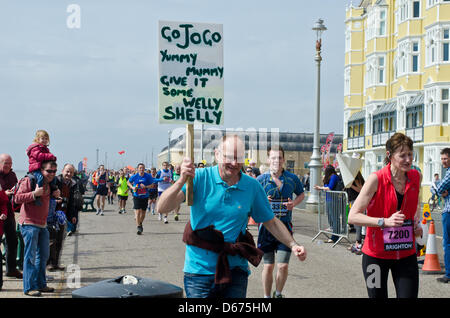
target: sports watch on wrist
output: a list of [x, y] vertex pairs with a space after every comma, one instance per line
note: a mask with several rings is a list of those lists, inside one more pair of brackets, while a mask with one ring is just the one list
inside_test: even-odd
[[384, 218], [379, 218], [377, 223], [379, 227], [383, 229], [385, 224], [385, 222]]

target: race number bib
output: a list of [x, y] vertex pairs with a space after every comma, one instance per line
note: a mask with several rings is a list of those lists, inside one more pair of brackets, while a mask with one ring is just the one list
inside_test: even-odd
[[383, 229], [384, 249], [386, 251], [393, 251], [408, 250], [413, 248], [413, 239], [414, 235], [413, 228], [413, 220], [406, 220], [401, 227], [391, 227]]
[[289, 201], [277, 200], [274, 200], [270, 201], [272, 211], [274, 212], [275, 216], [280, 217], [286, 216], [288, 214], [288, 210], [285, 204], [283, 204], [288, 202]]
[[140, 195], [145, 195], [147, 193], [147, 189], [145, 188], [138, 188], [136, 191], [137, 194]]

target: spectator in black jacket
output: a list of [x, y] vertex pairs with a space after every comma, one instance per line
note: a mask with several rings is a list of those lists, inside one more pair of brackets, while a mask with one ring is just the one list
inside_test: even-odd
[[[56, 177], [56, 184], [61, 193], [61, 198], [57, 200], [58, 204], [55, 210], [60, 210], [65, 213], [70, 236], [73, 231], [73, 224], [76, 224], [78, 220], [78, 208], [75, 203], [75, 191], [79, 191], [79, 183], [73, 178], [75, 171], [73, 164], [65, 164], [61, 175]], [[62, 249], [66, 228], [64, 225], [59, 227], [59, 230], [55, 233], [50, 233], [54, 235], [54, 243], [50, 248], [50, 256], [48, 261], [49, 271], [65, 270], [65, 267], [59, 263], [60, 254]]]

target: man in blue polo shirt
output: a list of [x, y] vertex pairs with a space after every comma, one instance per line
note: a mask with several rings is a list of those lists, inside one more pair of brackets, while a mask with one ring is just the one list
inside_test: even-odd
[[[242, 234], [246, 233], [247, 222], [250, 216], [257, 222], [264, 223], [267, 229], [291, 249], [300, 260], [306, 259], [306, 252], [303, 246], [299, 246], [286, 228], [274, 215], [270, 207], [267, 197], [260, 184], [254, 179], [240, 172], [244, 162], [244, 144], [238, 136], [232, 135], [223, 137], [215, 151], [217, 166], [196, 170], [190, 159], [185, 158], [181, 166], [181, 176], [170, 188], [165, 191], [158, 202], [158, 211], [167, 212], [172, 210], [185, 200], [185, 183], [188, 177], [193, 177], [193, 185], [194, 199], [190, 215], [190, 225], [195, 233], [212, 226], [223, 234], [223, 241], [230, 243], [237, 243]], [[216, 284], [215, 276], [217, 273], [219, 253], [192, 245], [186, 245], [184, 272], [184, 283], [186, 296], [198, 298], [219, 296], [233, 298], [246, 298], [249, 269], [247, 260], [239, 255], [225, 255], [231, 271], [231, 282], [223, 284]], [[206, 242], [214, 242], [205, 238]]]
[[[257, 178], [269, 199], [273, 213], [285, 226], [288, 231], [292, 234], [292, 211], [295, 206], [301, 203], [304, 198], [304, 191], [302, 183], [296, 175], [283, 169], [283, 166], [285, 161], [283, 148], [280, 146], [275, 149], [269, 149], [267, 153], [268, 159], [269, 171], [261, 175]], [[273, 281], [273, 274], [275, 259], [275, 251], [277, 262], [276, 289], [273, 295], [274, 298], [283, 298], [282, 293], [288, 274], [288, 265], [291, 252], [290, 248], [277, 240], [267, 229], [264, 225], [260, 224], [258, 238], [258, 248], [264, 251], [264, 268], [262, 274], [262, 279], [265, 298], [270, 298]], [[294, 193], [296, 197], [294, 201], [293, 197]]]
[[133, 207], [135, 211], [135, 216], [137, 227], [137, 234], [141, 235], [143, 231], [143, 227], [142, 224], [145, 218], [145, 215], [148, 204], [149, 193], [149, 189], [152, 184], [163, 180], [163, 178], [160, 179], [154, 178], [149, 174], [145, 172], [145, 165], [141, 163], [137, 166], [138, 172], [130, 177], [127, 183], [129, 187], [133, 192]]

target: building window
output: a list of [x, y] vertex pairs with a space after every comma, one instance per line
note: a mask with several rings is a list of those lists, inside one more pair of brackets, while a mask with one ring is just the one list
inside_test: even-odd
[[449, 96], [449, 89], [447, 88], [441, 90], [442, 109], [442, 123], [444, 124], [448, 124], [448, 114]]
[[383, 36], [386, 34], [386, 11], [385, 9], [381, 9], [379, 15], [379, 26], [378, 31], [379, 29], [378, 35]]
[[440, 0], [427, 0], [427, 8], [431, 7], [440, 2], [438, 1]]
[[378, 36], [386, 36], [387, 18], [386, 20], [387, 13], [387, 9], [377, 6], [372, 8], [368, 13], [366, 21], [365, 38], [366, 42]]
[[434, 28], [433, 29], [427, 30], [426, 37], [425, 36], [426, 54], [426, 65], [431, 65], [435, 63], [436, 61], [436, 38], [437, 30], [438, 29]]
[[412, 42], [412, 72], [418, 72], [419, 66], [419, 42]]
[[397, 116], [397, 111], [386, 112], [377, 114], [373, 116], [373, 133], [372, 146], [379, 146], [384, 145], [389, 138], [394, 134], [396, 130]]
[[396, 55], [394, 63], [394, 74], [395, 78], [401, 76], [406, 75], [409, 73], [418, 73], [420, 66], [420, 41], [419, 37], [414, 39], [406, 39], [398, 43], [398, 55]]
[[365, 120], [363, 117], [362, 119], [354, 120], [348, 122], [348, 134], [347, 143], [348, 141], [347, 147], [348, 149], [363, 148], [364, 148], [365, 137], [365, 123], [364, 125]]
[[399, 3], [399, 12], [400, 10], [399, 17], [399, 23], [404, 22], [407, 18], [408, 20], [408, 0], [400, 0]]
[[450, 25], [441, 26], [443, 25], [437, 25], [431, 29], [427, 30], [425, 39], [426, 51], [426, 61], [427, 67], [437, 63], [445, 63], [450, 62]]
[[385, 82], [385, 56], [378, 54], [374, 55], [367, 59], [366, 68], [366, 82], [365, 80], [366, 87], [370, 87], [375, 85], [384, 84]]
[[408, 107], [406, 113], [406, 128], [408, 129], [422, 127], [423, 125], [423, 107], [421, 104], [420, 106]]
[[413, 18], [419, 18], [420, 16], [420, 1], [413, 1]]
[[449, 34], [449, 28], [444, 28], [443, 30], [443, 34], [442, 49], [443, 61], [448, 62], [449, 60], [449, 39], [450, 41]]
[[350, 95], [350, 82], [351, 72], [350, 68], [349, 68], [345, 70], [344, 77], [344, 95]]
[[384, 57], [379, 57], [378, 60], [378, 75], [379, 73], [378, 79], [378, 83], [380, 84], [384, 83]]
[[427, 117], [428, 118], [427, 122], [431, 124], [434, 123], [436, 118], [435, 119], [436, 111], [436, 106], [434, 101], [431, 101], [428, 106]]

